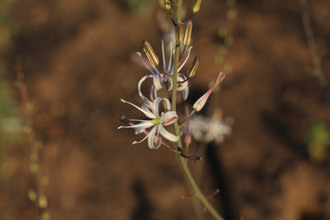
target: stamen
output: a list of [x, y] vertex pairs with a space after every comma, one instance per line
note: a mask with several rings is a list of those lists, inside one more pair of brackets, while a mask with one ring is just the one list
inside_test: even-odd
[[192, 48], [191, 45], [188, 49], [187, 55], [186, 56], [184, 60], [181, 64], [178, 69], [178, 73], [180, 71], [187, 61], [190, 55], [190, 53]]
[[156, 75], [156, 73], [152, 70], [151, 70], [150, 66], [146, 63], [142, 57], [142, 54], [140, 52], [136, 52], [136, 53], [139, 57], [143, 65], [154, 75]]
[[165, 57], [164, 44], [163, 39], [161, 42], [162, 48], [162, 52], [163, 66], [163, 70], [166, 71], [165, 68], [166, 64], [165, 61]]

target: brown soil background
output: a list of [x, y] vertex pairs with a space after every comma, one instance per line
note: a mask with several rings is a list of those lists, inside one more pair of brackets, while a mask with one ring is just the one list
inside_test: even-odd
[[[36, 105], [35, 129], [46, 147], [42, 151], [41, 172], [51, 180], [46, 189], [51, 219], [56, 220], [68, 219], [72, 220], [109, 219], [113, 220], [144, 219], [194, 219], [191, 201], [179, 197], [187, 194], [182, 175], [177, 163], [175, 155], [164, 148], [157, 150], [148, 150], [146, 143], [130, 146], [135, 137], [132, 130], [117, 131], [120, 115], [136, 116], [135, 110], [119, 101], [120, 97], [135, 102], [139, 100], [136, 90], [138, 80], [146, 73], [130, 60], [131, 53], [141, 49], [141, 40], [148, 40], [159, 53], [162, 34], [155, 19], [156, 13], [159, 9], [156, 5], [150, 16], [143, 18], [132, 14], [119, 1], [65, 0], [49, 1], [33, 0], [17, 2], [12, 13], [13, 45], [6, 53], [10, 79], [14, 80], [16, 74], [14, 68], [17, 58], [21, 62], [32, 101]], [[297, 220], [330, 220], [330, 209], [329, 158], [321, 164], [313, 162], [308, 156], [303, 140], [306, 129], [311, 121], [320, 120], [330, 126], [330, 109], [313, 74], [311, 61], [301, 22], [299, 1], [237, 1], [238, 19], [231, 23], [225, 19], [227, 10], [224, 1], [204, 1], [200, 13], [194, 18], [193, 47], [192, 56], [199, 54], [202, 60], [198, 73], [190, 85], [205, 90], [209, 82], [220, 70], [214, 61], [219, 43], [216, 37], [218, 28], [226, 27], [235, 39], [226, 61], [232, 65], [232, 71], [226, 77], [221, 92], [212, 97], [209, 112], [221, 107], [225, 116], [231, 116], [235, 121], [232, 134], [222, 145], [215, 148], [225, 176], [232, 205], [236, 216], [246, 219]], [[5, 161], [8, 168], [8, 183], [0, 188], [0, 220], [19, 220], [36, 219], [34, 206], [26, 199], [26, 193], [30, 186], [28, 168], [29, 154], [26, 145], [12, 147]], [[310, 1], [309, 8], [318, 49], [322, 57], [324, 73], [329, 74], [330, 64], [330, 2], [325, 0]], [[207, 195], [219, 187], [212, 177], [212, 172], [207, 169], [203, 189]], [[211, 202], [223, 213], [218, 197], [221, 193]], [[205, 219], [213, 219], [206, 213]]]

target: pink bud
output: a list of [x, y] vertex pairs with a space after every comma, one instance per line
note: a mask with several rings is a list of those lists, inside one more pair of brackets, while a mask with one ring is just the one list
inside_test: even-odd
[[200, 111], [204, 106], [209, 97], [222, 81], [225, 77], [225, 73], [221, 72], [220, 72], [215, 80], [212, 85], [206, 93], [202, 96], [194, 103], [193, 108], [196, 112]]

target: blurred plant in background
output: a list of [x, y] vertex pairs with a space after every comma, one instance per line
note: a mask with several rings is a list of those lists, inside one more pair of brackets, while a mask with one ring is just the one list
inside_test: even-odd
[[151, 14], [153, 7], [152, 0], [125, 0], [125, 6], [132, 12], [137, 15], [141, 17], [147, 17]]
[[[232, 67], [230, 63], [227, 61], [227, 57], [229, 52], [230, 47], [233, 45], [234, 41], [233, 36], [229, 28], [224, 26], [222, 26], [218, 28], [218, 29], [216, 37], [219, 45], [217, 49], [218, 50], [217, 54], [214, 59], [215, 60], [215, 64], [219, 65], [221, 69], [223, 69], [226, 73], [230, 73], [232, 71]], [[238, 13], [235, 7], [235, 0], [226, 0], [226, 5], [228, 9], [227, 11], [226, 18], [230, 23], [231, 25], [237, 19], [238, 15]]]
[[310, 157], [314, 160], [318, 162], [322, 162], [326, 160], [328, 154], [328, 150], [330, 146], [330, 129], [328, 128], [327, 127], [325, 123], [318, 121], [312, 123], [311, 124], [308, 128], [308, 130], [306, 136], [306, 143], [308, 152]]
[[13, 146], [21, 141], [21, 135], [23, 128], [23, 121], [19, 114], [18, 108], [12, 93], [11, 87], [7, 79], [5, 78], [6, 68], [3, 61], [2, 62], [3, 53], [9, 46], [11, 41], [10, 22], [10, 12], [15, 0], [2, 0], [0, 3], [0, 147], [0, 183], [5, 180], [5, 172], [3, 168], [2, 164], [6, 156], [7, 148]]

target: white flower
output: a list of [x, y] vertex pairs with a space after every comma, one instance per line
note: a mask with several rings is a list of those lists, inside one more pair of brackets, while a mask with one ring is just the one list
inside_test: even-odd
[[219, 120], [212, 118], [205, 117], [205, 116], [198, 115], [193, 117], [190, 120], [190, 126], [192, 137], [196, 140], [207, 143], [214, 141], [214, 140], [219, 143], [223, 142], [225, 136], [230, 134], [231, 132], [231, 127], [223, 122], [222, 120]]
[[[149, 70], [152, 74], [142, 77], [138, 84], [138, 90], [139, 94], [144, 101], [148, 100], [141, 91], [141, 87], [143, 82], [148, 78], [152, 78], [153, 82], [151, 89], [151, 101], [157, 96], [157, 91], [161, 89], [166, 85], [169, 91], [172, 90], [173, 85], [173, 81], [171, 77], [174, 75], [174, 54], [175, 50], [171, 43], [169, 47], [169, 59], [167, 64], [166, 62], [164, 42], [162, 40], [162, 62], [163, 66], [160, 70], [158, 58], [151, 48], [150, 44], [145, 42], [148, 46], [144, 49], [147, 59], [142, 57], [141, 53], [137, 52], [137, 54], [139, 57], [140, 61], [145, 68]], [[178, 78], [177, 76], [178, 84], [177, 91], [181, 91], [184, 100], [186, 100], [189, 94], [189, 90], [187, 78], [184, 74], [180, 73], [181, 70], [186, 63], [190, 55], [191, 47], [185, 47], [180, 55], [178, 70]]]
[[[141, 143], [148, 138], [148, 145], [150, 149], [155, 149], [159, 148], [162, 142], [160, 135], [172, 142], [177, 142], [179, 139], [179, 137], [167, 131], [164, 127], [173, 124], [178, 118], [178, 114], [174, 111], [170, 111], [170, 101], [165, 98], [160, 98], [156, 97], [152, 102], [147, 102], [143, 104], [141, 108], [130, 102], [124, 101], [126, 100], [121, 99], [122, 102], [127, 103], [131, 105], [139, 110], [148, 118], [147, 120], [133, 119], [129, 119], [130, 122], [137, 122], [139, 123], [127, 126], [121, 126], [117, 129], [126, 128], [131, 128], [135, 129], [135, 134], [144, 133], [146, 135], [142, 140], [138, 141], [134, 141], [133, 144]], [[162, 101], [164, 109], [160, 114], [159, 112], [159, 106]], [[152, 128], [148, 133], [146, 130], [147, 128]]]

